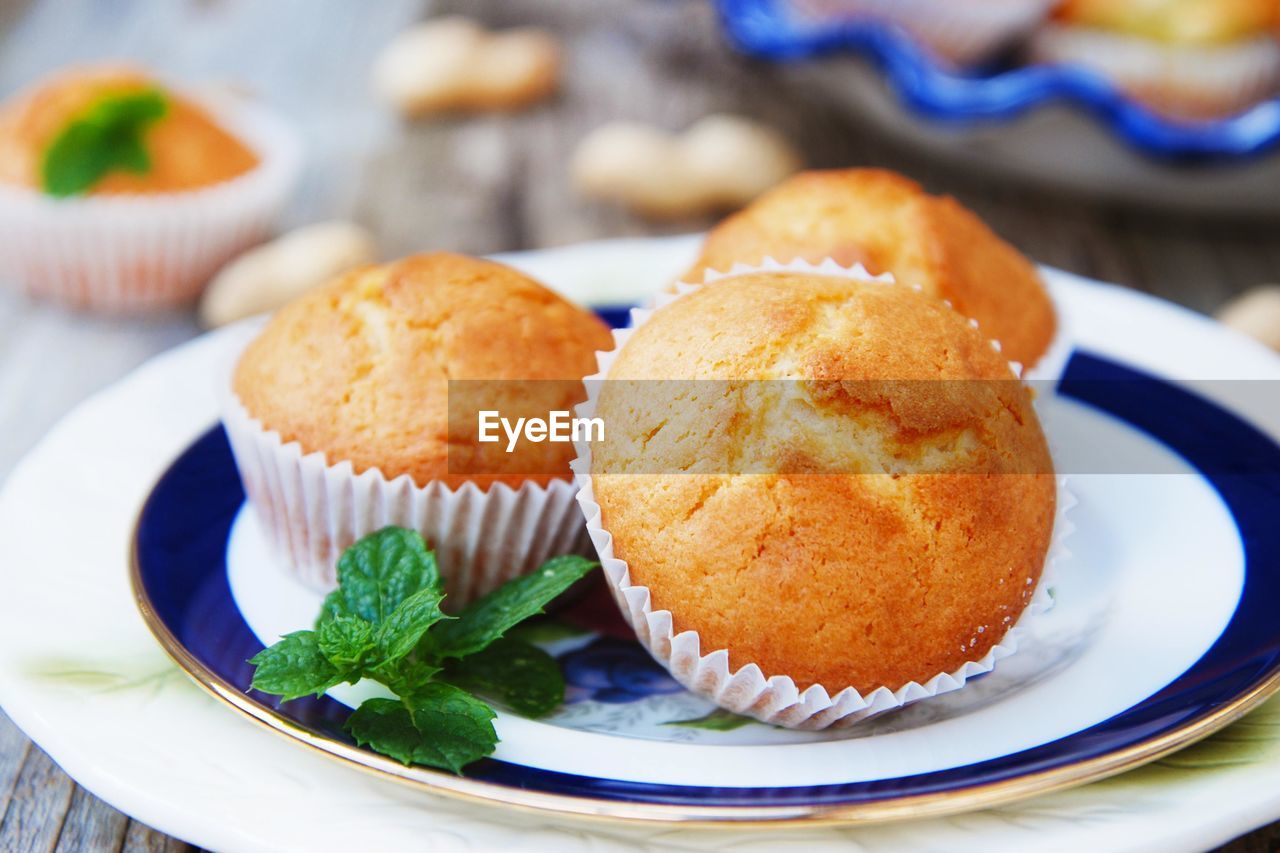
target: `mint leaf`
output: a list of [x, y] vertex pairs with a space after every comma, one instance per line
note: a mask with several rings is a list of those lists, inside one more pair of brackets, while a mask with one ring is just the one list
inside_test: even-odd
[[359, 616], [377, 627], [409, 597], [423, 589], [430, 588], [441, 592], [442, 588], [434, 556], [418, 533], [399, 527], [387, 527], [363, 538], [347, 549], [340, 557], [337, 568], [339, 587], [325, 599], [319, 622], [323, 622], [338, 615]]
[[503, 637], [482, 651], [459, 660], [451, 661], [445, 668], [443, 678], [456, 686], [497, 699], [518, 713], [531, 718], [542, 717], [556, 709], [564, 700], [565, 684], [557, 663], [548, 653], [528, 643]]
[[312, 694], [318, 696], [346, 678], [321, 652], [316, 632], [301, 631], [287, 635], [276, 643], [260, 652], [248, 662], [256, 667], [251, 686], [260, 691], [280, 696], [286, 701]]
[[328, 620], [349, 615], [346, 605], [345, 595], [339, 586], [329, 593], [322, 602], [321, 611], [316, 622], [317, 629]]
[[459, 773], [465, 765], [491, 754], [498, 740], [491, 722], [495, 714], [486, 704], [456, 687], [432, 682], [413, 695], [400, 700], [368, 699], [348, 718], [345, 727], [358, 744], [394, 758], [405, 764], [422, 764]]
[[376, 666], [367, 675], [381, 682], [399, 696], [409, 695], [423, 686], [441, 671], [440, 667], [416, 657], [411, 657], [394, 663]]
[[317, 644], [320, 651], [334, 667], [341, 671], [359, 670], [364, 663], [368, 654], [376, 648], [373, 626], [368, 622], [358, 617], [339, 616], [321, 624], [317, 632]]
[[515, 626], [507, 632], [505, 636], [536, 644], [548, 644], [589, 634], [589, 630], [562, 622], [552, 617], [531, 618]]
[[400, 603], [377, 628], [377, 641], [381, 661], [386, 664], [393, 664], [408, 655], [417, 645], [429, 627], [447, 617], [439, 607], [444, 595], [435, 588], [428, 587], [419, 590]]
[[739, 715], [723, 709], [716, 709], [701, 717], [692, 719], [668, 722], [663, 725], [721, 731], [730, 731], [755, 722], [752, 718]]
[[429, 683], [406, 700], [413, 706], [413, 723], [424, 738], [414, 754], [414, 760], [418, 763], [450, 770], [458, 774], [463, 766], [491, 754], [499, 740], [491, 722], [497, 715], [487, 704], [459, 688], [443, 683]]
[[143, 141], [144, 132], [168, 112], [168, 101], [163, 93], [154, 89], [104, 96], [66, 125], [53, 139], [45, 150], [40, 167], [42, 189], [57, 198], [85, 193], [110, 172], [117, 171], [145, 174], [151, 167], [151, 160]]
[[344, 726], [360, 746], [367, 746], [378, 752], [391, 757], [407, 765], [415, 762], [415, 752], [423, 739], [414, 724], [408, 708], [399, 700], [382, 698], [366, 699], [349, 717]]
[[434, 627], [429, 636], [434, 652], [442, 657], [462, 658], [480, 651], [521, 621], [542, 612], [544, 606], [599, 564], [579, 556], [561, 556], [549, 560], [533, 573], [513, 580], [466, 607], [456, 620], [441, 623]]

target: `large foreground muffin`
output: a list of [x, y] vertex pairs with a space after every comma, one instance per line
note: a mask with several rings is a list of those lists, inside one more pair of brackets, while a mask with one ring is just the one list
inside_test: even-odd
[[727, 270], [736, 263], [756, 265], [768, 257], [784, 262], [801, 258], [815, 263], [829, 257], [844, 265], [862, 263], [874, 274], [890, 272], [901, 282], [922, 287], [928, 293], [951, 301], [959, 312], [980, 322], [984, 334], [1001, 342], [1007, 356], [1030, 368], [1044, 355], [1054, 337], [1057, 323], [1052, 303], [1034, 266], [955, 199], [928, 195], [917, 183], [895, 173], [879, 169], [801, 172], [712, 229], [685, 280], [698, 283], [706, 270]]
[[583, 398], [581, 378], [595, 366], [595, 351], [611, 347], [611, 336], [602, 321], [515, 270], [501, 264], [439, 252], [354, 271], [282, 308], [243, 353], [235, 368], [225, 422], [248, 495], [277, 550], [301, 578], [319, 589], [333, 586], [335, 559], [352, 542], [390, 523], [418, 530], [435, 549], [454, 606], [540, 565], [547, 558], [581, 548], [581, 519], [573, 505], [569, 443], [521, 441], [507, 454], [505, 440], [485, 444], [477, 439], [477, 411], [490, 408], [511, 419], [570, 409]]
[[861, 693], [928, 680], [980, 659], [1000, 641], [1032, 598], [1048, 553], [1055, 516], [1056, 484], [1050, 457], [1028, 393], [1000, 354], [963, 317], [936, 300], [902, 286], [798, 273], [755, 273], [698, 289], [657, 310], [618, 350], [599, 393], [597, 413], [609, 427], [608, 441], [591, 445], [590, 484], [615, 557], [626, 562], [630, 583], [649, 589], [653, 611], [670, 610], [673, 633], [697, 631], [702, 655], [727, 648], [730, 673], [753, 662], [768, 676], [789, 676], [801, 690], [817, 683], [833, 695], [851, 686]]
[[389, 480], [405, 474], [420, 486], [440, 480], [455, 488], [468, 481], [519, 486], [526, 478], [545, 483], [555, 476], [568, 480], [572, 448], [569, 444], [521, 442], [508, 454], [505, 442], [478, 443], [474, 421], [449, 423], [451, 380], [495, 380], [473, 386], [489, 407], [509, 417], [571, 409], [581, 398], [580, 379], [594, 368], [595, 352], [612, 344], [607, 326], [595, 316], [506, 265], [445, 253], [413, 256], [394, 263], [357, 270], [283, 308], [242, 356], [234, 376], [234, 391], [247, 410], [286, 442], [298, 441], [305, 452], [323, 452], [331, 463], [349, 460], [357, 474], [375, 467]]

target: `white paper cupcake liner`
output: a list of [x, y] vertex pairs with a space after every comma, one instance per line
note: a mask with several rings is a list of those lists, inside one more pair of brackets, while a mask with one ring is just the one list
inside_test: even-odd
[[1029, 46], [1033, 61], [1078, 66], [1100, 75], [1153, 109], [1179, 119], [1214, 118], [1238, 113], [1274, 94], [1280, 86], [1280, 43], [1265, 35], [1227, 45], [1207, 46], [1170, 45], [1143, 38], [1081, 26], [1051, 25], [1037, 33]]
[[90, 196], [64, 199], [49, 197], [34, 189], [0, 185], [0, 279], [15, 284], [32, 296], [105, 313], [132, 314], [194, 302], [211, 276], [228, 260], [268, 237], [297, 179], [301, 164], [301, 147], [289, 127], [257, 105], [230, 98], [197, 97], [184, 93], [207, 109], [221, 125], [254, 150], [261, 162], [250, 172], [215, 186], [180, 193]]
[[[1055, 522], [1045, 565], [1031, 600], [1003, 638], [978, 660], [968, 661], [950, 673], [939, 673], [922, 684], [913, 681], [896, 689], [880, 687], [865, 695], [850, 686], [832, 695], [819, 683], [802, 689], [786, 674], [766, 675], [755, 662], [730, 670], [728, 648], [705, 650], [698, 631], [675, 632], [670, 611], [654, 609], [649, 588], [631, 581], [628, 564], [614, 554], [612, 536], [601, 524], [601, 510], [593, 495], [590, 442], [578, 442], [572, 467], [579, 487], [577, 498], [586, 519], [586, 529], [600, 559], [605, 579], [623, 616], [647, 650], [682, 686], [726, 709], [773, 725], [810, 730], [849, 726], [874, 715], [962, 688], [970, 678], [992, 671], [996, 662], [1013, 654], [1027, 630], [1027, 623], [1053, 606], [1052, 587], [1055, 568], [1069, 553], [1064, 543], [1074, 528], [1067, 516], [1077, 500], [1059, 475]], [[738, 265], [728, 272], [707, 271], [702, 284], [679, 283], [673, 292], [660, 293], [652, 307], [632, 309], [632, 328], [614, 330], [614, 349], [597, 353], [597, 373], [586, 378], [589, 399], [577, 408], [578, 416], [594, 418], [601, 384], [628, 339], [655, 311], [713, 281], [761, 271], [790, 271], [850, 277], [899, 287], [890, 273], [872, 277], [861, 265], [846, 268], [829, 259], [819, 264], [797, 261], [785, 264], [770, 260], [758, 266]]]
[[823, 17], [864, 18], [887, 22], [898, 26], [941, 58], [957, 65], [973, 65], [989, 59], [1014, 40], [1026, 34], [1043, 21], [1057, 0], [984, 0], [980, 2], [957, 2], [953, 0], [802, 0], [801, 8], [810, 14]]
[[377, 468], [357, 474], [349, 461], [329, 464], [323, 452], [304, 453], [299, 442], [284, 442], [278, 432], [267, 429], [247, 411], [231, 389], [229, 368], [223, 386], [222, 419], [248, 499], [279, 562], [306, 585], [324, 592], [336, 586], [336, 563], [343, 550], [360, 538], [392, 524], [418, 531], [433, 549], [448, 593], [447, 609], [454, 610], [521, 575], [532, 572], [550, 558], [565, 554], [590, 554], [592, 550], [575, 499], [576, 485], [568, 480], [554, 480], [546, 487], [530, 481], [517, 488], [495, 483], [487, 491], [470, 482], [455, 489], [437, 481], [420, 487], [406, 474], [389, 481]]

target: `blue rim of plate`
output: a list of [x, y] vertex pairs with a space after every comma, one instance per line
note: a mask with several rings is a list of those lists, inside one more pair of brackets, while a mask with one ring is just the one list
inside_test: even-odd
[[[1197, 662], [1158, 692], [1103, 722], [1041, 746], [961, 767], [897, 778], [803, 787], [702, 787], [633, 782], [568, 774], [488, 758], [470, 766], [464, 777], [403, 765], [356, 746], [340, 727], [350, 710], [327, 696], [283, 703], [249, 688], [252, 670], [246, 661], [262, 647], [233, 602], [224, 556], [232, 523], [245, 498], [222, 426], [214, 426], [183, 452], [158, 481], [140, 512], [135, 535], [131, 582], [140, 611], [166, 652], [201, 686], [259, 722], [354, 765], [438, 792], [525, 808], [620, 820], [662, 820], [694, 823], [819, 821], [852, 823], [937, 815], [990, 806], [1103, 778], [1165, 755], [1225, 726], [1280, 689], [1280, 620], [1274, 619], [1274, 602], [1280, 599], [1280, 530], [1273, 522], [1280, 509], [1280, 445], [1231, 412], [1176, 385], [1095, 354], [1076, 351], [1058, 388], [1061, 394], [1117, 417], [1176, 451], [1214, 487], [1235, 519], [1245, 554], [1245, 582], [1240, 602], [1222, 634]], [[600, 313], [617, 322], [626, 316], [622, 309]]]
[[1166, 119], [1133, 100], [1106, 79], [1081, 68], [1044, 64], [961, 73], [947, 69], [905, 34], [892, 26], [863, 21], [806, 22], [789, 11], [789, 0], [716, 0], [723, 29], [733, 44], [744, 53], [776, 61], [790, 61], [850, 50], [868, 57], [878, 66], [901, 101], [920, 115], [943, 122], [1006, 122], [1038, 107], [1054, 103], [1069, 103], [1084, 109], [1137, 150], [1169, 158], [1241, 158], [1261, 154], [1280, 141], [1280, 97], [1266, 101], [1237, 116], [1205, 122], [1182, 123]]

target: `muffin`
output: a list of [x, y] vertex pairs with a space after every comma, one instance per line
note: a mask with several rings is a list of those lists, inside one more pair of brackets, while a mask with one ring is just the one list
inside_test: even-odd
[[816, 263], [828, 257], [843, 265], [862, 264], [873, 274], [891, 272], [898, 281], [922, 287], [927, 293], [950, 301], [961, 314], [979, 321], [984, 334], [999, 341], [1006, 355], [1030, 368], [1044, 357], [1055, 337], [1057, 322], [1053, 305], [1034, 266], [953, 198], [929, 196], [917, 183], [888, 170], [854, 169], [804, 172], [783, 183], [711, 230], [685, 280], [692, 283], [702, 282], [706, 270], [728, 271], [736, 262], [756, 266], [769, 256], [784, 263], [797, 258]]
[[476, 413], [487, 408], [512, 419], [569, 410], [583, 398], [581, 378], [595, 367], [595, 351], [611, 347], [611, 335], [600, 320], [508, 266], [451, 254], [434, 253], [356, 270], [284, 307], [245, 349], [233, 371], [225, 421], [247, 493], [270, 540], [299, 577], [319, 589], [333, 586], [336, 557], [357, 538], [391, 523], [419, 530], [435, 549], [455, 606], [582, 544], [580, 517], [573, 506], [569, 443], [520, 441], [509, 454], [505, 442], [480, 442]]
[[797, 6], [804, 13], [826, 20], [868, 19], [897, 26], [945, 63], [955, 66], [972, 66], [991, 60], [1013, 41], [1025, 35], [1043, 21], [1053, 5], [1054, 0], [915, 0], [797, 0]]
[[1036, 592], [1053, 534], [1057, 496], [1053, 464], [1027, 390], [997, 351], [964, 317], [925, 294], [891, 283], [802, 272], [746, 273], [731, 282], [698, 288], [655, 310], [602, 365], [606, 379], [593, 394], [594, 414], [609, 426], [610, 436], [579, 459], [584, 509], [617, 599], [643, 640], [680, 682], [730, 709], [778, 724], [821, 728], [958, 686], [1008, 651], [1008, 633]]
[[1280, 5], [1271, 0], [1064, 0], [1054, 14], [1054, 23], [1036, 35], [1031, 46], [1033, 60], [1077, 66], [1099, 74], [1154, 111], [1172, 118], [1191, 121], [1220, 118], [1236, 114], [1275, 94], [1280, 83], [1280, 48], [1275, 37], [1280, 18]]
[[188, 303], [222, 263], [265, 236], [297, 171], [297, 146], [284, 128], [249, 105], [225, 103], [216, 117], [212, 106], [172, 89], [141, 70], [126, 66], [92, 66], [64, 71], [38, 83], [0, 105], [0, 235], [4, 272], [31, 292], [78, 306], [127, 311]]

